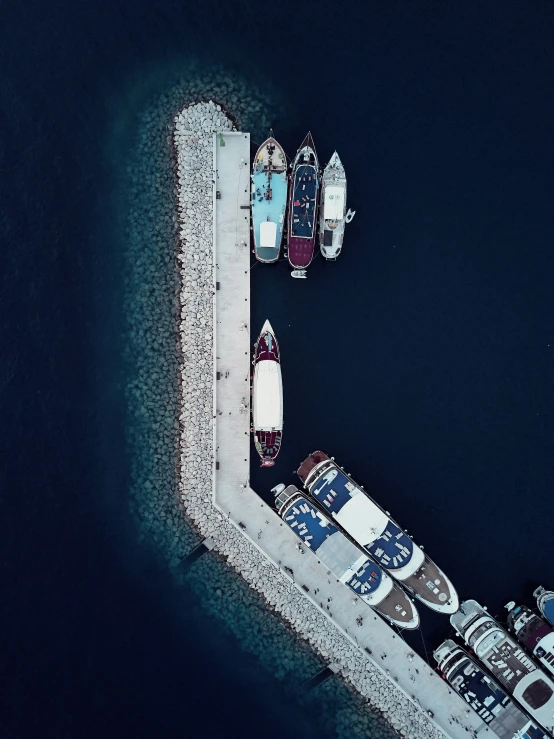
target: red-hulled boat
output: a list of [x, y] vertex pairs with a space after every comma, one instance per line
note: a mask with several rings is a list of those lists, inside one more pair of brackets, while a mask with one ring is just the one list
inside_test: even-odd
[[288, 259], [293, 269], [305, 269], [313, 260], [316, 236], [317, 213], [319, 194], [319, 165], [311, 133], [308, 133], [301, 145], [292, 163], [291, 182], [289, 196], [288, 242]]
[[283, 395], [279, 347], [270, 322], [266, 320], [255, 346], [253, 362], [254, 368], [252, 391], [252, 404], [254, 443], [262, 461], [260, 466], [265, 467], [273, 466], [280, 449], [282, 436], [283, 422]]

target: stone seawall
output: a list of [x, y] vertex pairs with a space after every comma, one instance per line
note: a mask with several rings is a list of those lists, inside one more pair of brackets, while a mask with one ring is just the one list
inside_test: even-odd
[[181, 279], [180, 294], [181, 307], [179, 320], [182, 354], [180, 370], [181, 410], [179, 419], [180, 433], [180, 465], [179, 494], [188, 515], [203, 537], [210, 537], [215, 543], [215, 548], [242, 577], [325, 659], [338, 665], [342, 677], [366, 699], [373, 710], [381, 712], [400, 734], [411, 739], [437, 739], [444, 736], [395, 684], [393, 680], [358, 649], [316, 609], [313, 605], [278, 568], [270, 566], [257, 548], [213, 506], [212, 488], [214, 452], [213, 365], [214, 319], [213, 252], [213, 134], [220, 131], [232, 131], [233, 124], [218, 105], [210, 102], [191, 105], [176, 117], [174, 136], [179, 216], [180, 251], [177, 257]]

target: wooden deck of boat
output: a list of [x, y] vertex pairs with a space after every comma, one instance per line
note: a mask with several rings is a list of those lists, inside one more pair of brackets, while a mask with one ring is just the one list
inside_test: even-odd
[[[269, 166], [269, 160], [272, 159], [272, 167], [275, 172], [282, 172], [286, 171], [287, 167], [286, 155], [283, 149], [274, 138], [269, 138], [259, 149], [256, 156], [256, 163], [262, 161], [265, 169]], [[275, 148], [271, 155], [267, 145], [275, 146]]]

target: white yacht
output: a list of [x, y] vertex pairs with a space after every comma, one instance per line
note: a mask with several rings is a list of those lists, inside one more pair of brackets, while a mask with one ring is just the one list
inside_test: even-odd
[[345, 171], [337, 152], [335, 151], [332, 156], [324, 171], [322, 181], [320, 216], [320, 249], [324, 258], [328, 260], [336, 260], [342, 249], [345, 224], [350, 222], [354, 216], [354, 212], [350, 211], [346, 212], [346, 205], [347, 185]]

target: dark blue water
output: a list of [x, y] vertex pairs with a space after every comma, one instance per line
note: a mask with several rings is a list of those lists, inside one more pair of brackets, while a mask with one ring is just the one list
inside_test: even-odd
[[[128, 327], [129, 257], [128, 204], [121, 192], [128, 172], [144, 154], [136, 135], [143, 110], [197, 60], [197, 73], [215, 63], [268, 92], [258, 111], [260, 128], [269, 110], [278, 137], [291, 154], [310, 126], [323, 161], [337, 148], [348, 170], [350, 202], [358, 211], [337, 264], [314, 263], [307, 281], [291, 281], [285, 268], [255, 269], [253, 326], [261, 325], [269, 310], [282, 347], [286, 399], [286, 440], [275, 471], [252, 481], [263, 492], [290, 473], [315, 446], [329, 450], [381, 500], [449, 573], [463, 597], [476, 596], [497, 612], [506, 600], [527, 594], [535, 582], [554, 585], [554, 566], [548, 550], [554, 519], [551, 492], [553, 479], [552, 284], [553, 185], [552, 12], [550, 3], [426, 4], [388, 3], [349, 8], [313, 3], [261, 7], [208, 1], [197, 6], [163, 1], [159, 3], [4, 3], [0, 33], [0, 230], [2, 249], [0, 324], [1, 475], [2, 677], [0, 724], [5, 737], [181, 736], [184, 731], [213, 735], [310, 735], [304, 721], [316, 722], [317, 703], [301, 715], [297, 703], [283, 698], [284, 677], [248, 647], [250, 625], [230, 631], [204, 607], [201, 588], [178, 581], [145, 536], [140, 544], [131, 496], [142, 449], [133, 448], [127, 389], [133, 380]], [[278, 28], [282, 56], [265, 54], [265, 38]], [[445, 620], [428, 624], [428, 643], [448, 630]], [[331, 736], [338, 728], [328, 719], [316, 729]]]

